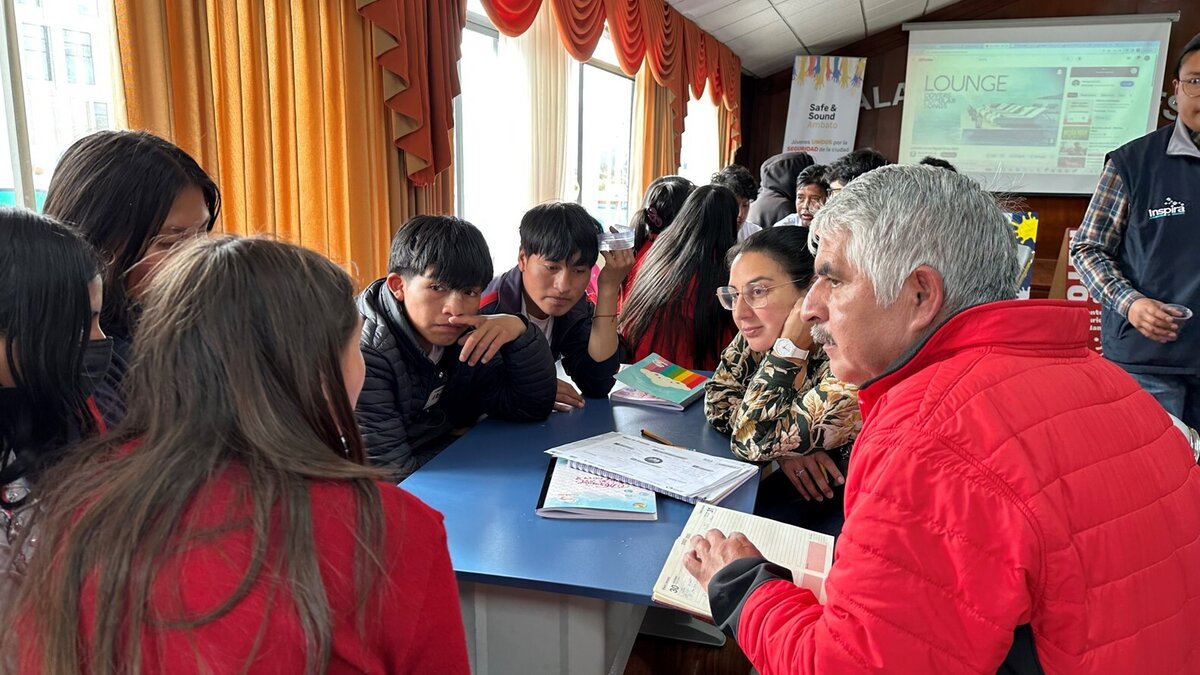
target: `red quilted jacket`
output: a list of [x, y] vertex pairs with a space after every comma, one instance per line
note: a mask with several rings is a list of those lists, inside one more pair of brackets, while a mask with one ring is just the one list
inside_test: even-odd
[[1045, 673], [1200, 673], [1200, 468], [1163, 409], [1124, 372], [1087, 349], [1087, 312], [1058, 301], [1017, 301], [978, 306], [951, 319], [905, 364], [859, 391], [864, 421], [850, 464], [845, 503], [847, 518], [822, 607], [810, 592], [778, 578], [756, 586], [732, 618], [740, 645], [761, 673], [995, 673], [1007, 657], [1019, 626], [1029, 626], [1036, 657]]

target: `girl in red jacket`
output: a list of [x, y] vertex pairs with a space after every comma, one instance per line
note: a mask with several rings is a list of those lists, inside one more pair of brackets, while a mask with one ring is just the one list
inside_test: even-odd
[[364, 379], [351, 279], [333, 263], [306, 249], [267, 240], [225, 237], [189, 243], [161, 267], [148, 288], [129, 375], [129, 413], [111, 437], [81, 448], [52, 472], [35, 552], [4, 636], [6, 663], [22, 672], [67, 673], [161, 672], [380, 673], [412, 672], [467, 673], [468, 667], [456, 588], [440, 516], [366, 466], [352, 409]]
[[729, 315], [717, 302], [716, 289], [728, 283], [729, 273], [725, 263], [726, 253], [736, 242], [738, 204], [732, 192], [721, 186], [701, 186], [689, 196], [674, 223], [660, 235], [647, 255], [634, 268], [635, 279], [622, 307], [618, 330], [633, 352], [629, 362], [638, 361], [653, 352], [685, 368], [710, 370], [716, 367], [721, 352], [737, 332]]

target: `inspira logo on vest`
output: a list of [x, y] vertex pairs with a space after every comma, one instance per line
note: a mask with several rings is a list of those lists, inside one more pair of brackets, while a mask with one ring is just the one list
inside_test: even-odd
[[1156, 209], [1148, 209], [1149, 219], [1156, 219], [1173, 216], [1185, 215], [1186, 211], [1186, 207], [1185, 203], [1175, 200], [1168, 196], [1164, 201], [1164, 207]]

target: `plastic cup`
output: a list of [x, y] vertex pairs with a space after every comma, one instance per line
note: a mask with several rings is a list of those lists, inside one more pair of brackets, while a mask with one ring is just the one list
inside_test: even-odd
[[1169, 312], [1177, 315], [1172, 318], [1177, 326], [1181, 326], [1189, 320], [1193, 315], [1193, 311], [1185, 306], [1177, 304], [1164, 304], [1163, 308]]
[[617, 228], [617, 232], [604, 232], [598, 235], [599, 251], [612, 251], [633, 249], [635, 241], [635, 231], [631, 228]]

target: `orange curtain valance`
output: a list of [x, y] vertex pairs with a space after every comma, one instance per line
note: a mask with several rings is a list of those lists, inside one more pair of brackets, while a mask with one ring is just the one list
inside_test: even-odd
[[[439, 173], [451, 165], [453, 154], [449, 134], [453, 126], [453, 98], [461, 92], [456, 67], [461, 56], [462, 32], [466, 23], [465, 0], [430, 2], [426, 0], [358, 0], [360, 15], [396, 42], [396, 46], [380, 54], [376, 59], [379, 65], [398, 79], [398, 91], [387, 93], [386, 105], [399, 116], [399, 136], [394, 139], [395, 146], [406, 153], [405, 173], [415, 186], [430, 186]], [[540, 5], [540, 0], [524, 0], [533, 5]]]
[[[740, 60], [729, 48], [701, 29], [662, 0], [546, 0], [555, 16], [559, 34], [565, 48], [573, 58], [583, 61], [591, 57], [607, 23], [619, 65], [626, 74], [634, 76], [645, 62], [658, 85], [668, 88], [684, 101], [699, 97], [707, 84], [715, 103], [733, 111], [740, 106]], [[511, 36], [520, 35], [529, 27], [542, 5], [542, 0], [481, 0], [486, 12], [501, 33]]]
[[561, 42], [571, 57], [578, 61], [586, 61], [590, 59], [603, 34], [606, 14], [603, 1], [581, 2], [574, 0], [548, 0], [553, 11]]

